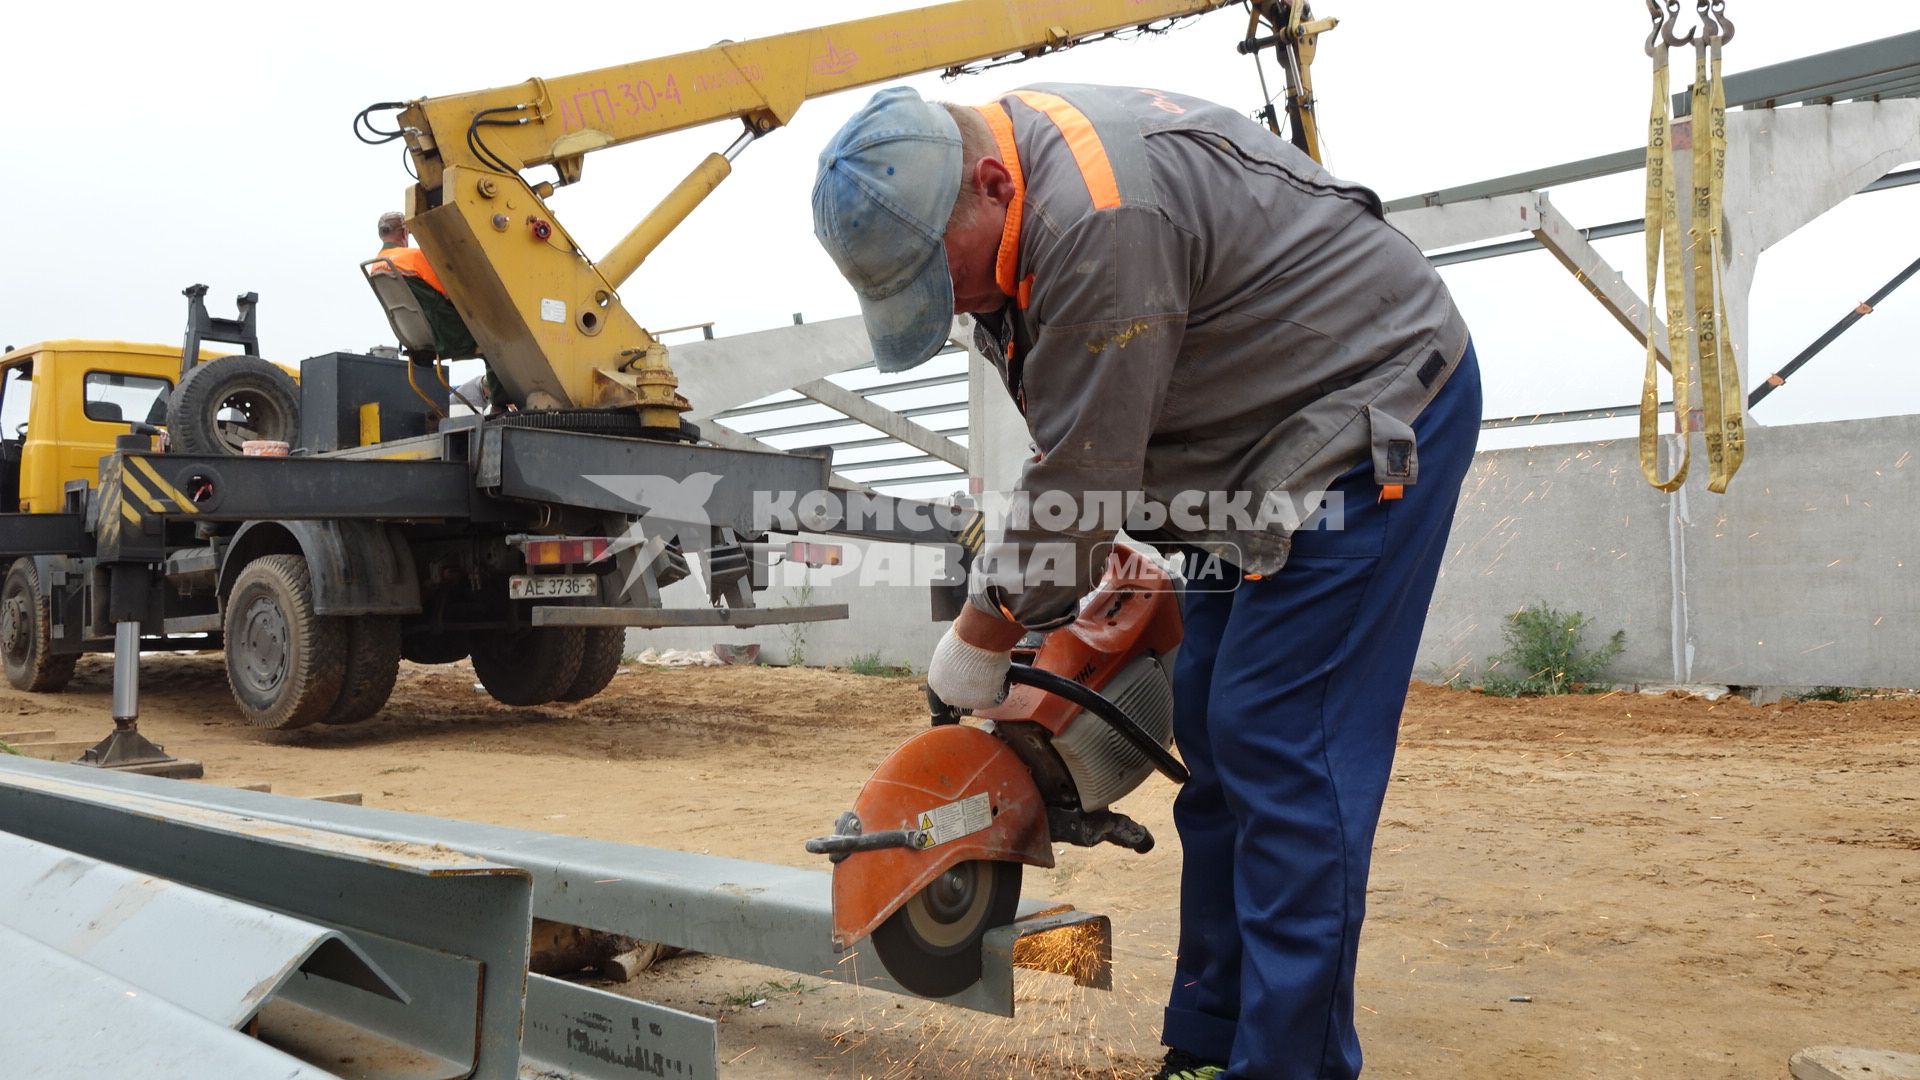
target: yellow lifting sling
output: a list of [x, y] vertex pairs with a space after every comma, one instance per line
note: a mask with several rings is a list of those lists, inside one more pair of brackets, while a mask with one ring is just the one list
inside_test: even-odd
[[[1721, 67], [1721, 46], [1732, 37], [1733, 25], [1723, 14], [1724, 0], [1703, 0], [1697, 5], [1702, 27], [1681, 39], [1672, 35], [1678, 0], [1668, 0], [1663, 14], [1656, 0], [1648, 0], [1656, 24], [1646, 46], [1654, 68], [1646, 180], [1646, 252], [1650, 327], [1661, 285], [1661, 264], [1664, 258], [1668, 352], [1673, 368], [1675, 415], [1680, 437], [1680, 458], [1671, 477], [1661, 480], [1658, 465], [1658, 348], [1650, 332], [1640, 414], [1639, 455], [1643, 476], [1658, 489], [1671, 492], [1685, 482], [1691, 458], [1690, 337], [1697, 348], [1710, 491], [1723, 494], [1744, 457], [1744, 390], [1732, 347], [1721, 278], [1723, 202], [1726, 153], [1726, 109]], [[1692, 181], [1688, 235], [1691, 247], [1693, 294], [1687, 297], [1671, 139], [1667, 53], [1671, 45], [1689, 43], [1695, 45], [1695, 77], [1692, 89]]]

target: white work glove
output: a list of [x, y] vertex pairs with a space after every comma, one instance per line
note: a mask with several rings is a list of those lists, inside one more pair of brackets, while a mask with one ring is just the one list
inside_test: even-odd
[[944, 703], [955, 708], [982, 709], [997, 704], [1004, 696], [1013, 647], [1025, 633], [1019, 624], [991, 616], [970, 605], [948, 630], [936, 647], [928, 667], [927, 685]]

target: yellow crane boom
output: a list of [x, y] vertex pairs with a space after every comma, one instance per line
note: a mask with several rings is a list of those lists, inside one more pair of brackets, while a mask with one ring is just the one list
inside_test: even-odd
[[[1143, 26], [1242, 4], [1243, 0], [959, 0], [901, 13], [876, 16], [512, 86], [412, 101], [401, 107], [398, 136], [405, 138], [419, 181], [408, 193], [408, 222], [510, 398], [526, 407], [638, 405], [649, 424], [671, 429], [684, 408], [662, 346], [639, 325], [621, 302], [618, 289], [662, 239], [730, 173], [732, 158], [753, 139], [787, 123], [807, 98], [917, 73], [1004, 58], [1028, 58]], [[711, 153], [604, 257], [590, 258], [546, 206], [553, 184], [528, 185], [520, 170], [551, 164], [563, 185], [580, 180], [586, 153], [731, 117], [744, 121], [745, 132], [725, 154]], [[1277, 42], [1301, 25], [1290, 4], [1251, 2], [1248, 44], [1264, 25]]]

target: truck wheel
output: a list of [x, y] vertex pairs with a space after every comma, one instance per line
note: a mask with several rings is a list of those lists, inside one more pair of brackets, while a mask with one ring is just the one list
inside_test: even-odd
[[255, 356], [226, 356], [197, 365], [184, 376], [172, 394], [166, 411], [171, 447], [178, 453], [241, 455], [246, 440], [298, 441], [299, 397], [295, 380], [278, 366]]
[[511, 706], [530, 706], [550, 703], [570, 688], [579, 672], [585, 640], [582, 627], [537, 627], [510, 633], [491, 634], [477, 642], [471, 660], [480, 682], [495, 700]]
[[374, 716], [386, 703], [395, 685], [401, 652], [400, 620], [391, 616], [364, 615], [347, 620], [344, 668], [339, 696], [329, 712], [321, 717], [322, 722], [333, 725], [356, 723]]
[[56, 655], [52, 652], [50, 604], [40, 593], [37, 570], [31, 558], [19, 558], [10, 568], [0, 589], [0, 644], [8, 680], [15, 689], [38, 692], [50, 692], [64, 689], [74, 672], [78, 654]]
[[319, 616], [314, 611], [311, 583], [305, 559], [299, 555], [277, 554], [255, 559], [241, 571], [227, 600], [224, 630], [226, 667], [232, 693], [244, 716], [253, 724], [278, 730], [307, 726], [326, 715], [341, 694], [346, 658], [347, 627], [344, 618]]
[[574, 680], [555, 700], [565, 702], [576, 702], [586, 700], [598, 694], [609, 684], [619, 668], [625, 646], [625, 629], [618, 627], [584, 627], [584, 641], [581, 662]]

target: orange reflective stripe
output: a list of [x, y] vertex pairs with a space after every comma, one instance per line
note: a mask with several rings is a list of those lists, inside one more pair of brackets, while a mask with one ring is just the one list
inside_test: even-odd
[[1005, 295], [1014, 296], [1017, 290], [1016, 276], [1020, 230], [1025, 198], [1024, 177], [1014, 136], [1011, 118], [1003, 105], [974, 106], [985, 121], [1000, 152], [1002, 164], [1007, 168], [1014, 188], [1014, 194], [1007, 211], [996, 263], [996, 284]]
[[1052, 94], [1033, 91], [1015, 91], [1013, 95], [1029, 106], [1045, 114], [1064, 138], [1073, 155], [1085, 182], [1095, 211], [1120, 206], [1122, 202], [1116, 178], [1102, 142], [1092, 124], [1082, 112], [1064, 99]]

